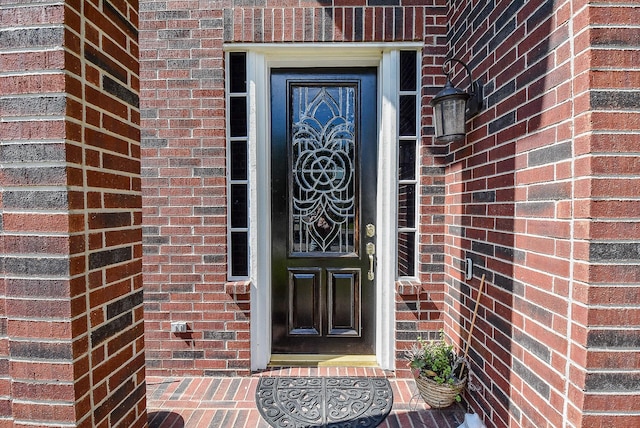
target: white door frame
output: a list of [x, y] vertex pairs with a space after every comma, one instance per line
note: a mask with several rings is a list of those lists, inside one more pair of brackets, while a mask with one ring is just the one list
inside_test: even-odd
[[270, 124], [270, 69], [278, 67], [338, 67], [371, 66], [378, 68], [378, 164], [376, 238], [376, 246], [378, 255], [376, 271], [376, 358], [381, 369], [395, 370], [395, 291], [397, 248], [397, 134], [399, 88], [398, 81], [400, 50], [421, 50], [422, 43], [409, 43], [299, 44], [232, 44], [224, 46], [227, 51], [247, 51], [247, 81], [249, 121], [249, 254], [251, 289], [251, 370], [265, 369], [271, 356], [271, 257]]

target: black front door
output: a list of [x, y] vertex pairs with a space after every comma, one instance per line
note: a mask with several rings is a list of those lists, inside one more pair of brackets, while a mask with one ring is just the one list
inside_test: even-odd
[[327, 354], [373, 354], [375, 345], [375, 240], [377, 153], [377, 96], [376, 69], [368, 68], [349, 69], [272, 69], [271, 83], [272, 257], [272, 353]]

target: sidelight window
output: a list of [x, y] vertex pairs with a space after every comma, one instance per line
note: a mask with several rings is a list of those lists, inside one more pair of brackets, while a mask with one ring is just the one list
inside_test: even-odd
[[397, 248], [398, 259], [397, 268], [397, 277], [412, 277], [416, 276], [417, 212], [418, 202], [416, 190], [417, 186], [417, 144], [419, 136], [419, 84], [418, 53], [414, 51], [400, 51], [399, 74], [398, 131], [398, 214], [397, 223], [398, 227]]
[[228, 179], [227, 197], [228, 205], [228, 224], [229, 230], [228, 237], [229, 277], [234, 278], [247, 278], [249, 269], [248, 220], [249, 211], [248, 206], [249, 178], [248, 173], [248, 122], [246, 64], [246, 52], [230, 52], [227, 57], [227, 89], [228, 151], [227, 161]]

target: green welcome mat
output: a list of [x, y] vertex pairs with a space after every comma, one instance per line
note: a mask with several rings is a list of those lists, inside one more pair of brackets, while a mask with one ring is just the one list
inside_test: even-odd
[[261, 377], [256, 392], [257, 407], [263, 418], [273, 427], [318, 428], [322, 427], [341, 428], [353, 427], [366, 428], [378, 426], [390, 412], [393, 402], [393, 394], [389, 381], [385, 378], [347, 377]]

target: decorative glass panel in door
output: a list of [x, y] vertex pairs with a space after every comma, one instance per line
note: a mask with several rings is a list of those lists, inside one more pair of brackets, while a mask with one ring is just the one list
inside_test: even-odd
[[345, 254], [354, 253], [354, 225], [356, 214], [356, 189], [355, 126], [356, 88], [352, 86], [325, 86], [292, 85], [291, 90], [292, 101], [291, 174], [292, 186], [290, 228], [289, 234], [292, 238], [292, 252], [298, 254]]

